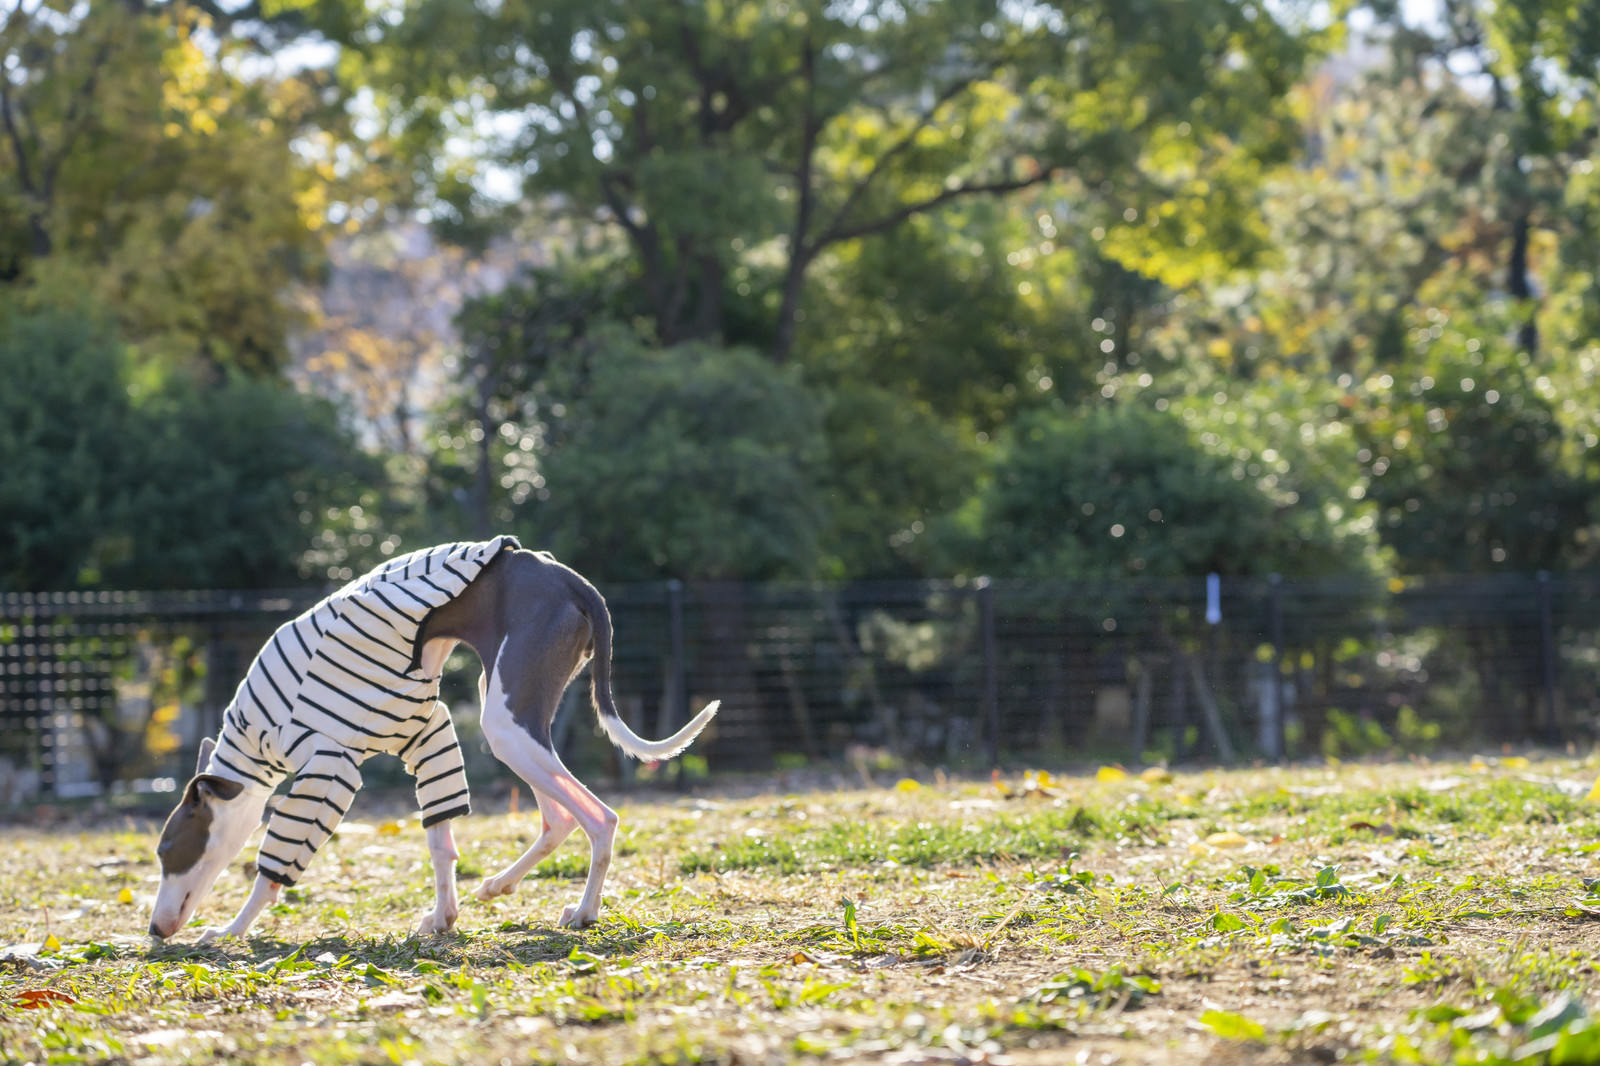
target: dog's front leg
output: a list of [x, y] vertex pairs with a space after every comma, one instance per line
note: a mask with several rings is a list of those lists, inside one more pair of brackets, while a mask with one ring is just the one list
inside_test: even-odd
[[231, 922], [223, 927], [207, 927], [202, 933], [198, 943], [206, 944], [222, 936], [244, 936], [260, 913], [267, 905], [277, 900], [282, 886], [258, 874], [250, 896]]
[[456, 866], [458, 855], [454, 840], [451, 820], [446, 820], [427, 827], [427, 841], [433, 867], [436, 898], [434, 910], [423, 918], [418, 928], [418, 935], [428, 935], [449, 931], [456, 922], [459, 908], [456, 885]]

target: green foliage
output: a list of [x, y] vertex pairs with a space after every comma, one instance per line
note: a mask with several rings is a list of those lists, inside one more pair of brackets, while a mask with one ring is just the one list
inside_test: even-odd
[[1160, 994], [1161, 983], [1146, 975], [1125, 975], [1120, 967], [1114, 966], [1100, 974], [1080, 968], [1058, 975], [1042, 985], [1034, 995], [1035, 999], [1042, 1003], [1057, 1001], [1076, 1002], [1098, 1009], [1136, 1010], [1143, 1006], [1146, 998]]
[[1362, 543], [1357, 535], [1338, 529], [1325, 515], [1305, 506], [1265, 471], [1253, 468], [1217, 445], [1203, 446], [1176, 415], [1125, 404], [1079, 412], [1052, 407], [1022, 416], [1001, 440], [987, 486], [950, 541], [973, 553], [968, 564], [1005, 576], [1180, 576], [1214, 572], [1226, 575], [1338, 573], [1360, 565]]
[[[1064, 178], [1090, 197], [1145, 169], [1164, 180], [1181, 168], [1182, 145], [1225, 140], [1268, 155], [1292, 132], [1280, 103], [1314, 38], [1253, 4], [1221, 0], [1155, 0], [1131, 9], [1123, 2], [1052, 6], [1026, 12], [992, 0], [851, 5], [737, 3], [706, 8], [668, 3], [510, 2], [490, 5], [424, 0], [389, 18], [342, 3], [324, 24], [330, 35], [352, 47], [349, 74], [371, 87], [418, 158], [435, 159], [441, 146], [491, 113], [505, 133], [465, 161], [432, 167], [436, 209], [458, 226], [486, 204], [480, 175], [489, 161], [523, 174], [526, 194], [559, 197], [586, 217], [605, 218], [629, 248], [657, 340], [726, 336], [724, 296], [776, 251], [782, 281], [773, 294], [770, 352], [781, 361], [792, 351], [809, 277], [835, 247], [886, 233], [953, 202], [1003, 196]], [[1163, 145], [1166, 158], [1145, 159], [1150, 147]]]
[[[275, 382], [234, 377], [214, 386], [202, 386], [179, 376], [139, 405], [140, 429], [130, 451], [137, 457], [137, 472], [126, 481], [126, 495], [112, 518], [118, 557], [107, 561], [106, 579], [124, 587], [280, 587], [323, 575], [308, 573], [302, 559], [316, 541], [340, 536], [333, 522], [363, 487], [381, 481], [381, 470], [357, 450], [330, 405]], [[373, 536], [355, 529], [347, 534], [372, 546]]]
[[531, 516], [540, 531], [532, 543], [549, 543], [559, 556], [585, 572], [611, 580], [669, 577], [718, 579], [807, 576], [815, 570], [824, 512], [815, 481], [826, 451], [819, 405], [793, 374], [776, 368], [752, 352], [691, 344], [656, 351], [613, 332], [591, 352], [589, 387], [566, 414], [560, 447], [552, 450], [544, 463], [544, 497]]
[[1241, 1014], [1214, 1009], [1210, 1009], [1200, 1014], [1199, 1023], [1223, 1039], [1260, 1042], [1266, 1039], [1266, 1029], [1262, 1024]]
[[120, 346], [87, 316], [60, 314], [25, 315], [0, 308], [0, 380], [13, 383], [0, 391], [0, 522], [0, 586], [9, 589], [54, 589], [103, 580], [99, 547], [106, 532], [105, 522], [133, 472], [125, 460], [130, 441], [135, 441], [134, 414], [126, 388], [126, 359]]
[[[1453, 3], [1446, 18], [1414, 22], [1406, 4], [1376, 3], [1345, 24], [1299, 6], [1236, 0], [1148, 0], [1019, 6], [992, 0], [818, 4], [419, 0], [294, 3], [44, 5], [0, 23], [7, 64], [0, 127], [0, 283], [18, 308], [100, 307], [123, 348], [64, 316], [28, 318], [0, 355], [26, 387], [1, 427], [8, 585], [267, 583], [344, 575], [406, 542], [520, 530], [600, 577], [875, 577], [970, 572], [1051, 576], [1323, 575], [1583, 568], [1600, 548], [1599, 308], [1594, 21], [1570, 2]], [[465, 304], [452, 357], [433, 305], [385, 336], [384, 308], [325, 327], [326, 363], [382, 378], [384, 402], [361, 409], [400, 428], [362, 436], [404, 454], [361, 458], [331, 410], [272, 385], [313, 305], [287, 296], [320, 269], [323, 235], [419, 205], [440, 230], [480, 250], [530, 215], [538, 267]], [[1375, 23], [1373, 38], [1335, 67], [1305, 78], [1308, 61]], [[333, 47], [304, 70], [285, 45], [313, 38]], [[1465, 657], [1443, 646], [1429, 668]]]
[[134, 379], [123, 347], [87, 316], [12, 313], [0, 318], [0, 376], [30, 385], [0, 393], [0, 462], [8, 471], [0, 490], [7, 531], [0, 557], [0, 586], [15, 589], [65, 588], [87, 583], [143, 588], [274, 586], [304, 580], [303, 558], [327, 523], [327, 512], [379, 478], [371, 462], [361, 457], [329, 406], [274, 382], [233, 377], [207, 386], [178, 375], [150, 389]]
[[[326, 109], [314, 88], [295, 78], [243, 77], [236, 72], [240, 42], [216, 35], [211, 18], [189, 5], [95, 4], [20, 8], [0, 26], [8, 73], [0, 140], [0, 278], [24, 290], [38, 306], [71, 306], [87, 296], [103, 307], [140, 356], [168, 365], [241, 368], [256, 373], [278, 371], [287, 361], [287, 334], [295, 318], [284, 298], [286, 286], [315, 266], [333, 168], [318, 171], [308, 158], [339, 128], [338, 112]], [[302, 155], [291, 150], [291, 141], [302, 134]]]
[[1417, 350], [1403, 376], [1376, 374], [1352, 391], [1350, 408], [1372, 501], [1380, 510], [1380, 528], [1405, 573], [1457, 573], [1488, 570], [1520, 572], [1560, 568], [1576, 557], [1592, 509], [1600, 500], [1600, 478], [1592, 464], [1574, 464], [1568, 454], [1554, 386], [1528, 355], [1507, 342], [1507, 322], [1492, 315], [1486, 322], [1469, 313], [1452, 315], [1440, 309], [1406, 324]]
[[971, 446], [957, 439], [951, 427], [914, 400], [886, 388], [843, 384], [826, 394], [824, 424], [829, 460], [822, 475], [821, 492], [828, 519], [820, 540], [825, 574], [840, 578], [892, 577], [925, 567], [923, 542], [929, 527], [970, 493], [979, 471], [979, 458]]
[[[1049, 389], [1019, 389], [1030, 373], [1049, 375], [1056, 394], [1077, 398], [1100, 358], [1086, 338], [1056, 337], [1060, 305], [1072, 300], [1064, 285], [1046, 292], [1045, 263], [1028, 271], [1007, 263], [1007, 256], [1041, 232], [1030, 220], [995, 204], [979, 203], [908, 223], [872, 241], [860, 242], [840, 251], [817, 290], [802, 338], [802, 357], [816, 381], [842, 389], [871, 386], [906, 396], [950, 426], [989, 430], [1004, 423], [1033, 396], [1050, 395]], [[1049, 265], [1069, 277], [1074, 266], [1063, 255]]]

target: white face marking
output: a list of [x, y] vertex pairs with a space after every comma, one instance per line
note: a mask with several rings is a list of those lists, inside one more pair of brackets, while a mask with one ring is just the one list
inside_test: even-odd
[[187, 869], [164, 875], [159, 886], [150, 924], [151, 932], [164, 938], [172, 936], [190, 920], [220, 875], [244, 847], [254, 829], [259, 825], [268, 794], [264, 789], [244, 790], [233, 799], [226, 801], [214, 796], [203, 799], [210, 817], [202, 854]]

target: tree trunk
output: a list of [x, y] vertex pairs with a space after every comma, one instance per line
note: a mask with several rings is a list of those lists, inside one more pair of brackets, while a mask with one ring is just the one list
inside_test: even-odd
[[799, 249], [792, 249], [786, 271], [771, 355], [775, 363], [784, 364], [791, 355], [796, 335], [799, 313], [799, 306], [808, 259]]
[[721, 260], [714, 254], [703, 252], [697, 256], [699, 276], [696, 310], [691, 333], [692, 338], [717, 343], [723, 334], [724, 288], [724, 269]]
[[[1519, 300], [1530, 300], [1533, 294], [1528, 272], [1528, 250], [1531, 225], [1529, 211], [1523, 210], [1518, 215], [1513, 225], [1512, 242], [1508, 263], [1507, 290], [1512, 297]], [[1518, 345], [1530, 355], [1537, 354], [1539, 341], [1535, 312], [1530, 306], [1528, 316], [1518, 330]]]
[[486, 355], [481, 366], [474, 415], [481, 432], [481, 438], [477, 443], [477, 461], [471, 498], [469, 502], [469, 519], [474, 537], [483, 541], [492, 535], [491, 494], [493, 489], [492, 464], [492, 442], [496, 429], [490, 425], [489, 405], [494, 386], [494, 379]]

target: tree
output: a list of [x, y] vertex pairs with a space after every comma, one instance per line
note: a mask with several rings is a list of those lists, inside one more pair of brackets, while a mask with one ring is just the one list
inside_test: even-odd
[[930, 562], [925, 540], [940, 516], [957, 507], [974, 488], [981, 466], [976, 447], [921, 403], [889, 389], [844, 383], [823, 393], [827, 462], [820, 475], [820, 489], [826, 516], [819, 543], [825, 575], [837, 579], [890, 578], [927, 572]]
[[1256, 450], [1207, 428], [1191, 428], [1200, 419], [1129, 403], [1083, 411], [1049, 407], [1024, 415], [1006, 432], [994, 454], [989, 483], [945, 534], [954, 551], [967, 555], [960, 568], [1005, 577], [1186, 577], [1215, 572], [1225, 576], [1263, 576], [1274, 571], [1301, 577], [1359, 572], [1371, 548], [1372, 521], [1329, 507], [1341, 497], [1341, 485], [1321, 483], [1309, 469], [1295, 470], [1288, 456], [1270, 448]]
[[42, 590], [109, 584], [126, 588], [271, 587], [329, 575], [309, 568], [313, 550], [351, 541], [360, 558], [377, 559], [382, 536], [347, 526], [349, 502], [382, 479], [378, 464], [360, 452], [330, 405], [274, 382], [236, 375], [210, 386], [178, 374], [153, 386], [135, 372], [124, 346], [90, 314], [8, 312], [0, 316], [0, 377], [28, 383], [28, 388], [0, 390], [0, 460], [8, 474], [0, 483], [0, 507], [6, 535], [0, 539], [0, 588]]
[[591, 335], [628, 318], [629, 304], [606, 260], [569, 262], [527, 270], [506, 288], [467, 299], [455, 321], [462, 347], [455, 359], [453, 389], [435, 409], [439, 432], [429, 448], [429, 491], [438, 504], [462, 516], [453, 526], [483, 539], [512, 521], [514, 512], [545, 486], [539, 459], [547, 448], [558, 444], [567, 408], [587, 396], [591, 386]]
[[792, 373], [771, 367], [753, 352], [691, 344], [651, 351], [613, 331], [594, 342], [588, 390], [571, 404], [559, 443], [545, 458], [537, 505], [525, 517], [539, 532], [530, 542], [551, 545], [559, 557], [599, 580], [621, 581], [670, 577], [714, 580], [801, 577], [814, 575], [825, 510], [815, 483], [825, 455], [820, 406]]
[[128, 397], [126, 358], [119, 344], [89, 316], [58, 313], [26, 315], [0, 306], [0, 379], [13, 384], [0, 391], [0, 486], [0, 587], [10, 590], [63, 589], [100, 580], [103, 575], [102, 545], [109, 532], [108, 521], [132, 471], [126, 459], [128, 444], [137, 439], [134, 414]]
[[450, 137], [470, 151], [431, 167], [436, 212], [462, 218], [486, 199], [475, 174], [494, 164], [521, 174], [529, 197], [560, 199], [579, 219], [607, 221], [623, 238], [657, 338], [663, 343], [725, 335], [729, 276], [752, 260], [775, 262], [768, 354], [780, 363], [792, 355], [810, 274], [832, 251], [958, 202], [1000, 196], [1063, 179], [1086, 200], [1140, 173], [1141, 154], [1153, 143], [1204, 145], [1221, 136], [1261, 147], [1282, 127], [1276, 107], [1307, 50], [1308, 37], [1254, 3], [1229, 0], [1038, 5], [1022, 10], [995, 0], [709, 5], [572, 1], [483, 5], [460, 0], [422, 0], [391, 23], [350, 2], [325, 5], [353, 54], [350, 65], [389, 107], [390, 125], [431, 150]]
[[[293, 317], [283, 300], [288, 283], [316, 268], [329, 186], [337, 184], [331, 161], [315, 166], [304, 155], [329, 140], [307, 128], [328, 119], [314, 75], [250, 78], [237, 73], [238, 42], [214, 35], [211, 19], [189, 3], [151, 4], [110, 2], [87, 5], [16, 4], [0, 24], [0, 46], [7, 62], [0, 83], [0, 278], [20, 286], [37, 306], [75, 306], [84, 295], [113, 312], [121, 332], [142, 359], [177, 365], [270, 372], [285, 364], [285, 336]], [[300, 153], [290, 146], [301, 135]]]
[[1465, 308], [1451, 315], [1442, 308], [1431, 308], [1411, 322], [1407, 331], [1417, 349], [1403, 376], [1376, 374], [1352, 388], [1347, 406], [1366, 471], [1369, 497], [1380, 510], [1381, 529], [1405, 574], [1533, 571], [1562, 568], [1577, 559], [1600, 488], [1593, 466], [1570, 462], [1552, 383], [1532, 367], [1514, 339], [1521, 331], [1512, 315], [1495, 319]]
[[327, 401], [303, 395], [279, 382], [235, 375], [216, 385], [200, 385], [177, 375], [139, 405], [137, 436], [126, 445], [130, 459], [121, 501], [113, 513], [104, 578], [115, 586], [143, 588], [285, 587], [307, 580], [353, 577], [348, 564], [331, 573], [312, 569], [308, 555], [326, 554], [334, 541], [351, 541], [357, 566], [381, 558], [382, 532], [363, 528], [361, 507], [350, 507], [365, 489], [382, 483], [381, 465], [362, 453]]

